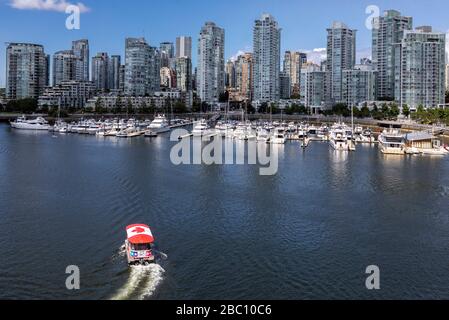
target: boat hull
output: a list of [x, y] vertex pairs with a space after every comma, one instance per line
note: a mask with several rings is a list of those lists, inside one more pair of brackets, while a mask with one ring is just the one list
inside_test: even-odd
[[150, 131], [154, 132], [158, 134], [165, 133], [170, 131], [170, 128], [169, 127], [157, 128], [152, 128], [150, 125], [149, 130], [152, 130]]
[[385, 154], [396, 155], [405, 155], [405, 150], [401, 148], [397, 148], [381, 147], [381, 153]]
[[46, 131], [50, 130], [51, 127], [48, 125], [43, 125], [20, 123], [16, 123], [12, 122], [11, 125], [12, 128], [22, 130], [27, 130], [42, 131]]
[[331, 140], [330, 143], [331, 146], [334, 150], [339, 151], [348, 151], [350, 150], [350, 146], [349, 146], [348, 142], [342, 141], [337, 141]]

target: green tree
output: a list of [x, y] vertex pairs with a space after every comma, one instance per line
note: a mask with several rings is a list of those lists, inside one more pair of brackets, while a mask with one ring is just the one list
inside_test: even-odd
[[7, 103], [6, 108], [5, 108], [7, 112], [18, 112], [26, 114], [28, 114], [36, 112], [38, 108], [38, 103], [36, 99], [28, 98], [24, 98], [26, 99], [12, 100]]
[[256, 112], [256, 110], [254, 106], [250, 103], [249, 102], [246, 106], [247, 112], [250, 114], [255, 114]]
[[149, 108], [146, 103], [145, 100], [142, 100], [139, 110], [139, 113], [144, 114], [148, 114], [149, 112]]
[[174, 109], [174, 113], [180, 114], [185, 113], [187, 112], [187, 108], [185, 104], [186, 103], [184, 103], [180, 101], [176, 101], [173, 108]]
[[151, 99], [149, 110], [149, 114], [154, 114], [156, 112], [156, 108], [154, 99]]
[[410, 109], [407, 104], [404, 104], [402, 108], [402, 113], [405, 117], [409, 118], [410, 114]]
[[224, 103], [224, 102], [228, 102], [229, 100], [229, 91], [226, 90], [225, 92], [219, 94], [219, 102]]
[[270, 107], [272, 114], [278, 114], [280, 113], [280, 109], [278, 107], [275, 103], [271, 103]]
[[349, 107], [345, 104], [341, 103], [334, 105], [332, 109], [333, 113], [333, 114], [341, 116], [347, 117], [351, 116], [351, 111]]
[[121, 96], [118, 96], [116, 100], [115, 105], [113, 112], [116, 114], [120, 114], [122, 111], [122, 102], [123, 104]]
[[127, 114], [132, 114], [133, 112], [133, 106], [131, 98], [128, 98], [127, 103], [126, 110]]
[[361, 109], [360, 109], [357, 107], [353, 107], [353, 111], [354, 117], [361, 118], [362, 118], [362, 114]]
[[268, 111], [270, 111], [267, 103], [265, 102], [263, 102], [259, 107], [258, 111], [259, 113], [263, 113], [265, 114], [270, 112]]
[[362, 107], [360, 111], [360, 117], [362, 118], [366, 118], [370, 117], [370, 111], [368, 107], [368, 105], [367, 107], [366, 105]]
[[396, 119], [397, 119], [400, 113], [400, 109], [399, 108], [396, 104], [392, 104], [389, 111], [389, 118]]
[[99, 114], [103, 114], [106, 113], [106, 109], [104, 107], [103, 101], [101, 97], [99, 97], [95, 103], [95, 113]]
[[42, 113], [47, 113], [48, 115], [49, 109], [49, 108], [48, 104], [44, 104], [41, 108], [42, 109], [40, 109]]

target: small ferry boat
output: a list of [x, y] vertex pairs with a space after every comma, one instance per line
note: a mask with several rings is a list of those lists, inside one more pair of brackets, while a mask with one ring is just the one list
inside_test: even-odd
[[150, 229], [150, 227], [144, 224], [134, 224], [126, 227], [127, 236], [127, 240], [125, 242], [125, 246], [128, 263], [129, 265], [155, 263], [155, 257], [153, 251], [154, 238]]

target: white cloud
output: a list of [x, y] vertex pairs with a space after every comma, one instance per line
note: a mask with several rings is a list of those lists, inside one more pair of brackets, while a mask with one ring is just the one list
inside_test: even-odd
[[228, 60], [235, 62], [239, 56], [249, 52], [252, 52], [252, 47], [249, 45], [245, 45], [243, 49], [239, 49], [235, 54], [231, 56]]
[[[327, 59], [327, 48], [315, 48], [313, 49], [302, 49], [298, 50], [299, 52], [306, 53], [308, 61], [312, 62], [319, 65], [323, 61]], [[360, 59], [365, 58], [371, 58], [372, 52], [371, 48], [365, 48], [357, 51], [357, 64]], [[241, 55], [247, 52], [251, 52], [251, 48], [248, 47], [243, 50], [238, 50], [238, 52], [229, 58], [229, 60], [236, 61], [239, 55]], [[449, 38], [449, 30], [448, 32], [448, 40]], [[447, 44], [449, 48], [449, 40]], [[280, 58], [283, 59], [283, 57]]]
[[237, 50], [239, 51], [228, 59], [234, 62], [237, 61], [238, 57], [241, 55], [245, 54], [245, 51], [241, 50]]
[[322, 61], [326, 60], [327, 56], [327, 52], [326, 48], [314, 48], [316, 49], [308, 50], [299, 50], [299, 51], [307, 54], [307, 60], [312, 62], [316, 64], [320, 64]]
[[[299, 51], [307, 54], [308, 60], [314, 63], [319, 65], [321, 62], [327, 59], [327, 52], [326, 48], [315, 48], [311, 50], [299, 50]], [[365, 58], [370, 58], [371, 60], [371, 48], [365, 48], [358, 51], [357, 52], [357, 64], [360, 59]]]
[[71, 5], [75, 5], [79, 7], [81, 12], [87, 12], [91, 10], [87, 6], [80, 2], [76, 3], [72, 3], [65, 0], [10, 0], [10, 6], [16, 9], [23, 10], [39, 10], [50, 11], [65, 12], [67, 7]]

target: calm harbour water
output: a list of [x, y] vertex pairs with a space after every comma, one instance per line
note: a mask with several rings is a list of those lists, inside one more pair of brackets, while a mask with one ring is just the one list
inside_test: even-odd
[[[358, 146], [357, 152], [348, 154], [333, 152], [326, 143], [313, 143], [304, 153], [296, 141], [280, 148], [279, 171], [276, 176], [259, 176], [259, 166], [173, 166], [168, 155], [173, 144], [166, 135], [153, 139], [137, 138], [132, 140], [87, 136], [13, 131], [6, 125], [0, 125], [0, 249], [2, 256], [0, 267], [0, 299], [328, 299], [449, 299], [449, 158], [384, 156], [373, 146]], [[144, 222], [151, 226], [159, 249], [169, 256], [160, 265], [143, 268], [129, 268], [120, 249], [125, 237], [125, 225]], [[373, 263], [381, 268], [381, 290], [373, 292], [365, 288], [365, 268]], [[65, 270], [68, 265], [78, 265], [81, 271], [81, 290], [67, 291]]]

